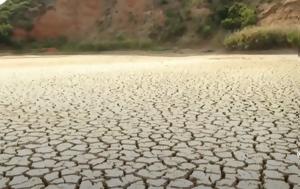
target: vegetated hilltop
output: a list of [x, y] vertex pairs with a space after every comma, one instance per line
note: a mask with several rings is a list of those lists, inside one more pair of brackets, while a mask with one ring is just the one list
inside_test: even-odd
[[[72, 43], [71, 47], [79, 44], [86, 49], [96, 50], [120, 48], [142, 48], [154, 43], [204, 46], [208, 44], [215, 46], [223, 44], [224, 37], [231, 33], [253, 25], [259, 25], [266, 26], [280, 24], [289, 24], [289, 26], [300, 24], [300, 0], [294, 0], [182, 0], [64, 0], [7, 0], [4, 4], [0, 6], [0, 44], [22, 46], [22, 44], [43, 44], [46, 46], [62, 46], [62, 44]], [[229, 45], [227, 40], [226, 46], [232, 49], [236, 49]]]

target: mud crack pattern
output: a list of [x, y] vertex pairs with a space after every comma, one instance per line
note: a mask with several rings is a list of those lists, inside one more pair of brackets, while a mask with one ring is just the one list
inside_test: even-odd
[[[193, 188], [197, 189], [214, 188], [241, 188], [300, 189], [300, 161], [296, 154], [299, 148], [300, 106], [300, 65], [294, 56], [237, 56], [195, 57], [117, 57], [95, 56], [48, 58], [2, 58], [1, 62], [7, 62], [0, 71], [0, 188], [24, 189], [29, 188], [97, 189], [104, 188], [154, 189], [165, 188]], [[21, 63], [26, 62], [36, 62], [29, 66], [7, 66], [13, 62]], [[43, 65], [47, 62], [70, 62], [60, 65]], [[96, 64], [96, 62], [111, 62], [108, 64]], [[79, 59], [87, 63], [76, 63]]]

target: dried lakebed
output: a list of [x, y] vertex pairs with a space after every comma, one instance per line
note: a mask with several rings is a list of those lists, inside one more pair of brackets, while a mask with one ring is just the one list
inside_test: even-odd
[[0, 57], [0, 188], [21, 188], [74, 189], [127, 188], [133, 189], [152, 188], [204, 188], [235, 188], [300, 189], [300, 160], [297, 155], [300, 133], [300, 62], [295, 55], [236, 55], [165, 57], [97, 55], [85, 56], [42, 56]]

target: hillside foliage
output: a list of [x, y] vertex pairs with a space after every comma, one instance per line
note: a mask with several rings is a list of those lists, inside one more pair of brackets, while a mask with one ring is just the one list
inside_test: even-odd
[[[265, 27], [252, 27], [258, 20], [256, 5], [261, 2], [269, 2], [278, 0], [256, 0], [255, 2], [250, 0], [155, 0], [162, 11], [164, 18], [164, 23], [160, 24], [154, 23], [149, 32], [144, 38], [136, 39], [127, 38], [121, 31], [117, 31], [121, 34], [113, 43], [95, 41], [95, 45], [90, 45], [83, 40], [77, 43], [81, 45], [74, 45], [74, 41], [71, 40], [72, 46], [76, 46], [76, 50], [81, 48], [86, 49], [114, 49], [119, 47], [126, 48], [138, 48], [152, 46], [152, 44], [170, 43], [174, 43], [183, 38], [187, 34], [192, 34], [201, 40], [211, 40], [219, 31], [224, 36], [229, 33], [224, 42], [225, 47], [229, 49], [236, 50], [267, 49], [275, 46], [286, 47], [294, 47], [299, 46], [300, 37], [299, 30], [288, 27], [283, 28]], [[44, 47], [60, 47], [69, 42], [67, 36], [58, 36], [57, 39], [46, 39], [43, 41], [35, 41], [31, 39], [20, 41], [13, 40], [12, 36], [14, 28], [18, 27], [27, 31], [31, 31], [36, 18], [46, 10], [49, 3], [55, 2], [55, 0], [7, 0], [4, 4], [0, 6], [0, 45], [5, 44], [22, 46], [22, 44], [29, 46], [28, 43], [32, 43], [31, 46]], [[202, 15], [193, 15], [192, 10], [200, 10], [199, 7], [204, 9], [209, 13]]]
[[279, 48], [287, 47], [296, 48], [300, 48], [300, 27], [282, 26], [272, 26], [268, 27], [250, 27], [234, 33], [229, 36], [224, 40], [224, 44], [226, 48], [233, 50], [261, 50], [270, 49], [276, 47], [281, 47]]
[[32, 27], [32, 23], [29, 21], [33, 18], [26, 16], [26, 13], [31, 5], [32, 7], [33, 0], [7, 0], [4, 4], [0, 6], [0, 43], [7, 43], [11, 42], [11, 38], [12, 30], [14, 26], [18, 26], [24, 28], [30, 29]]

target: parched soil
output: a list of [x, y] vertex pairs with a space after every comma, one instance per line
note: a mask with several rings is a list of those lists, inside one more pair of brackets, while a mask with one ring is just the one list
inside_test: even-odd
[[116, 55], [84, 55], [78, 56], [9, 56], [0, 58], [0, 188], [78, 188], [82, 189], [101, 188], [234, 188], [300, 189], [300, 160], [297, 156], [297, 151], [300, 147], [300, 60], [294, 55], [224, 55], [168, 57]]

